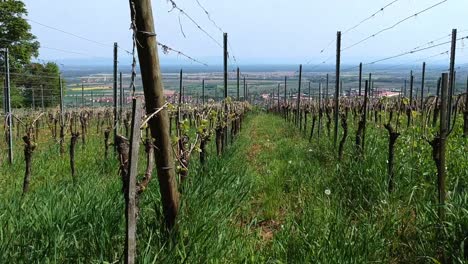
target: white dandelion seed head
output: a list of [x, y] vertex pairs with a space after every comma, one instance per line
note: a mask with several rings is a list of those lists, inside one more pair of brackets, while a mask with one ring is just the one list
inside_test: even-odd
[[290, 160], [287, 162], [290, 164], [292, 164], [292, 161]]
[[330, 189], [326, 189], [325, 192], [326, 195], [330, 195], [331, 194], [331, 190]]

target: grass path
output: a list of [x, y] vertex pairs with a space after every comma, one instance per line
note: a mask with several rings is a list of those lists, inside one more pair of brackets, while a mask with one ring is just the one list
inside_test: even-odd
[[[239, 166], [245, 166], [245, 176], [251, 184], [251, 188], [248, 197], [241, 207], [233, 221], [239, 223], [244, 233], [244, 239], [249, 242], [252, 254], [251, 260], [260, 261], [270, 261], [278, 258], [284, 260], [289, 259], [288, 254], [297, 254], [292, 251], [301, 249], [294, 247], [294, 237], [304, 239], [299, 231], [305, 218], [305, 208], [315, 207], [318, 223], [329, 213], [329, 209], [325, 206], [328, 201], [325, 192], [326, 177], [332, 173], [334, 169], [327, 157], [330, 153], [314, 150], [312, 145], [288, 123], [278, 117], [260, 113], [252, 118], [234, 146], [234, 152], [227, 162], [228, 166], [228, 171]], [[303, 257], [302, 252], [297, 252], [299, 256]], [[312, 240], [306, 242], [312, 244]]]

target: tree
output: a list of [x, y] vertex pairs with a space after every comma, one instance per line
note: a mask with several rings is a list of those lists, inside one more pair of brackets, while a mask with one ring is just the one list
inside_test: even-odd
[[[30, 32], [31, 27], [25, 17], [28, 13], [24, 3], [19, 0], [0, 0], [0, 48], [9, 48], [9, 54], [11, 78], [11, 100], [13, 108], [31, 107], [34, 99], [37, 107], [42, 106], [42, 96], [44, 96], [44, 107], [56, 106], [59, 102], [60, 88], [58, 79], [59, 71], [57, 64], [50, 62], [42, 64], [40, 63], [31, 63], [31, 58], [38, 58], [40, 45], [35, 36]], [[4, 64], [4, 55], [0, 56], [0, 62], [3, 67]], [[0, 80], [4, 81], [4, 73], [2, 72]]]
[[[10, 54], [10, 65], [11, 69], [20, 70], [25, 65], [30, 64], [31, 58], [39, 56], [38, 50], [40, 45], [35, 36], [30, 32], [31, 27], [24, 17], [28, 14], [24, 3], [19, 0], [0, 0], [0, 48], [9, 48]], [[3, 66], [3, 57], [1, 60]]]
[[16, 78], [15, 83], [16, 87], [20, 90], [23, 96], [23, 102], [25, 107], [32, 107], [34, 102], [36, 107], [42, 106], [42, 98], [44, 98], [44, 107], [51, 107], [59, 105], [60, 100], [59, 68], [56, 63], [48, 62], [44, 64], [36, 63], [32, 63], [25, 65], [22, 71], [21, 78]]

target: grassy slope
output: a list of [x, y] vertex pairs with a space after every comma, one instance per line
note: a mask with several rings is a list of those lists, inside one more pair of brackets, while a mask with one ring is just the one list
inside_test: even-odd
[[[152, 182], [140, 201], [141, 210], [138, 229], [139, 259], [145, 263], [221, 263], [264, 262], [277, 263], [360, 263], [372, 261], [395, 262], [428, 262], [427, 256], [435, 256], [435, 210], [434, 167], [430, 157], [430, 149], [423, 145], [413, 145], [410, 136], [402, 136], [397, 143], [396, 193], [390, 197], [386, 193], [386, 132], [381, 129], [368, 129], [367, 160], [353, 159], [352, 131], [346, 145], [344, 162], [336, 163], [327, 135], [322, 131], [321, 141], [315, 138], [311, 144], [288, 123], [278, 117], [263, 114], [249, 116], [240, 136], [221, 159], [210, 155], [206, 169], [200, 168], [197, 158], [193, 158], [190, 176], [183, 186], [183, 197], [177, 232], [167, 235], [163, 229], [157, 180]], [[24, 199], [20, 198], [23, 170], [23, 162], [18, 158], [11, 170], [7, 165], [0, 166], [0, 262], [97, 262], [119, 260], [123, 249], [124, 229], [123, 204], [115, 159], [104, 161], [101, 137], [95, 136], [85, 149], [77, 148], [77, 181], [74, 185], [69, 175], [68, 160], [56, 157], [57, 146], [45, 144], [35, 153], [31, 191]], [[467, 193], [462, 191], [467, 182], [467, 153], [451, 145], [451, 152], [458, 160], [449, 163], [449, 170], [450, 210], [448, 220], [451, 224], [449, 232], [456, 235], [447, 241], [457, 241], [468, 223], [466, 211]], [[324, 194], [327, 189], [331, 191], [330, 195]], [[144, 169], [143, 158], [140, 167]]]

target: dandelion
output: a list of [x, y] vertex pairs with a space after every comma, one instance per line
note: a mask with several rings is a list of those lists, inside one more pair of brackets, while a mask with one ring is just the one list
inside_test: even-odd
[[287, 162], [290, 164], [292, 164], [292, 161], [290, 160]]
[[310, 149], [307, 151], [311, 152], [314, 150]]
[[331, 193], [331, 190], [330, 189], [326, 189], [325, 192], [325, 193], [328, 197]]

